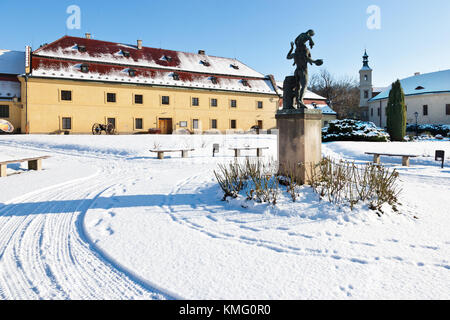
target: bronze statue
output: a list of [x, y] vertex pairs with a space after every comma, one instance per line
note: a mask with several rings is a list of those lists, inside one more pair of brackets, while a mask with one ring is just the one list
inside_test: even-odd
[[[323, 64], [323, 60], [319, 59], [317, 60], [313, 60], [309, 49], [307, 48], [306, 43], [308, 42], [311, 49], [315, 46], [312, 38], [315, 34], [313, 30], [308, 30], [308, 31], [299, 35], [295, 41], [296, 49], [294, 53], [294, 42], [291, 42], [291, 48], [287, 56], [287, 59], [293, 59], [294, 63], [297, 67], [294, 74], [294, 77], [287, 77], [285, 81], [286, 87], [283, 88], [285, 101], [284, 105], [284, 109], [294, 109], [292, 101], [292, 96], [294, 91], [294, 95], [298, 109], [306, 108], [303, 102], [303, 98], [307, 87], [309, 78], [308, 75], [308, 63], [312, 65], [313, 64], [320, 66]], [[295, 85], [294, 83], [293, 78], [295, 78]]]

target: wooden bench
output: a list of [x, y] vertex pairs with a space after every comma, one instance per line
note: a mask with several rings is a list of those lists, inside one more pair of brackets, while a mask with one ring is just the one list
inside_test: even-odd
[[266, 149], [270, 149], [267, 147], [242, 147], [238, 148], [230, 148], [230, 150], [234, 150], [235, 152], [235, 158], [240, 157], [242, 149], [243, 150], [256, 150], [257, 152], [257, 157], [262, 157], [263, 153], [262, 150]]
[[182, 159], [183, 158], [188, 158], [188, 154], [190, 151], [194, 151], [196, 149], [176, 149], [174, 150], [150, 150], [150, 152], [152, 152], [157, 153], [158, 157], [158, 159], [164, 159], [164, 154], [166, 153], [177, 152], [181, 152]]
[[381, 160], [380, 161], [381, 156], [398, 157], [402, 157], [402, 166], [410, 167], [410, 158], [414, 158], [419, 156], [417, 155], [413, 155], [399, 154], [381, 153], [369, 152], [364, 153], [366, 154], [375, 156], [373, 162], [376, 164], [380, 164]]
[[41, 156], [43, 157], [28, 158], [26, 159], [12, 160], [0, 162], [0, 177], [6, 177], [7, 175], [7, 165], [10, 164], [28, 162], [28, 169], [30, 170], [34, 170], [38, 171], [42, 170], [42, 160], [45, 159], [50, 158], [50, 156]]

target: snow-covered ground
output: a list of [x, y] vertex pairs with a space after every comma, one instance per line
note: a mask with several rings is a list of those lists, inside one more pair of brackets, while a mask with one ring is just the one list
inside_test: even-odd
[[[301, 200], [293, 205], [287, 197], [281, 197], [277, 206], [247, 204], [245, 209], [239, 201], [221, 202], [222, 195], [212, 173], [218, 164], [234, 160], [230, 147], [250, 145], [269, 146], [265, 159], [276, 158], [277, 142], [274, 135], [146, 136], [0, 136], [0, 161], [42, 155], [53, 156], [43, 162], [44, 171], [31, 173], [19, 165], [9, 165], [7, 178], [0, 178], [0, 299], [398, 299], [450, 299], [450, 167], [442, 169], [434, 160], [434, 150], [446, 150], [447, 164], [450, 159], [450, 142], [373, 143], [355, 142], [335, 142], [322, 145], [324, 155], [363, 163], [372, 159], [363, 152], [377, 151], [416, 154], [409, 168], [401, 167], [401, 158], [382, 158], [382, 163], [400, 171], [402, 192], [400, 214], [388, 212], [382, 218], [362, 205], [352, 211], [344, 206], [340, 208], [319, 200], [308, 188], [304, 188]], [[187, 160], [173, 153], [162, 162], [147, 150], [155, 148], [192, 147], [196, 149]], [[213, 159], [211, 146], [215, 143], [222, 145], [219, 155]]]

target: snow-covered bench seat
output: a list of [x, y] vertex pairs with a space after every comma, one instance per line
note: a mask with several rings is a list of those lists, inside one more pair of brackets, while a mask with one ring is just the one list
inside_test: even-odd
[[380, 164], [381, 161], [380, 160], [381, 156], [398, 157], [402, 157], [402, 165], [408, 167], [410, 166], [410, 158], [414, 158], [419, 156], [417, 155], [397, 154], [385, 153], [367, 152], [364, 154], [372, 155], [375, 157], [374, 158], [373, 162], [376, 164]]
[[262, 157], [262, 150], [266, 149], [270, 149], [267, 147], [236, 147], [234, 148], [230, 148], [230, 150], [234, 150], [235, 152], [235, 158], [240, 157], [242, 149], [243, 150], [256, 150], [257, 152], [257, 157]]
[[7, 175], [7, 165], [10, 164], [28, 162], [28, 169], [31, 170], [35, 170], [37, 171], [42, 170], [42, 160], [45, 159], [50, 158], [50, 156], [40, 156], [42, 157], [29, 158], [16, 160], [12, 160], [4, 161], [0, 162], [0, 177], [6, 177]]
[[157, 153], [158, 155], [158, 159], [162, 160], [163, 158], [164, 160], [164, 154], [166, 153], [177, 152], [181, 152], [182, 158], [187, 158], [190, 151], [194, 151], [196, 149], [177, 149], [173, 150], [150, 150], [150, 152]]

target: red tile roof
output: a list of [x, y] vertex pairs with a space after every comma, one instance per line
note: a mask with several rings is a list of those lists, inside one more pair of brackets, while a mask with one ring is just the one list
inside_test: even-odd
[[[271, 80], [240, 62], [234, 59], [225, 58], [168, 50], [144, 47], [140, 50], [136, 46], [132, 46], [90, 39], [66, 36], [33, 52], [32, 67], [32, 76], [43, 76], [91, 80], [114, 81], [134, 83], [191, 87], [272, 94], [276, 94]], [[89, 69], [89, 73], [82, 73], [80, 66], [85, 63]], [[132, 76], [127, 72], [132, 68], [136, 75]], [[178, 75], [178, 79], [174, 79], [174, 73]], [[218, 81], [214, 84], [213, 78]]]

